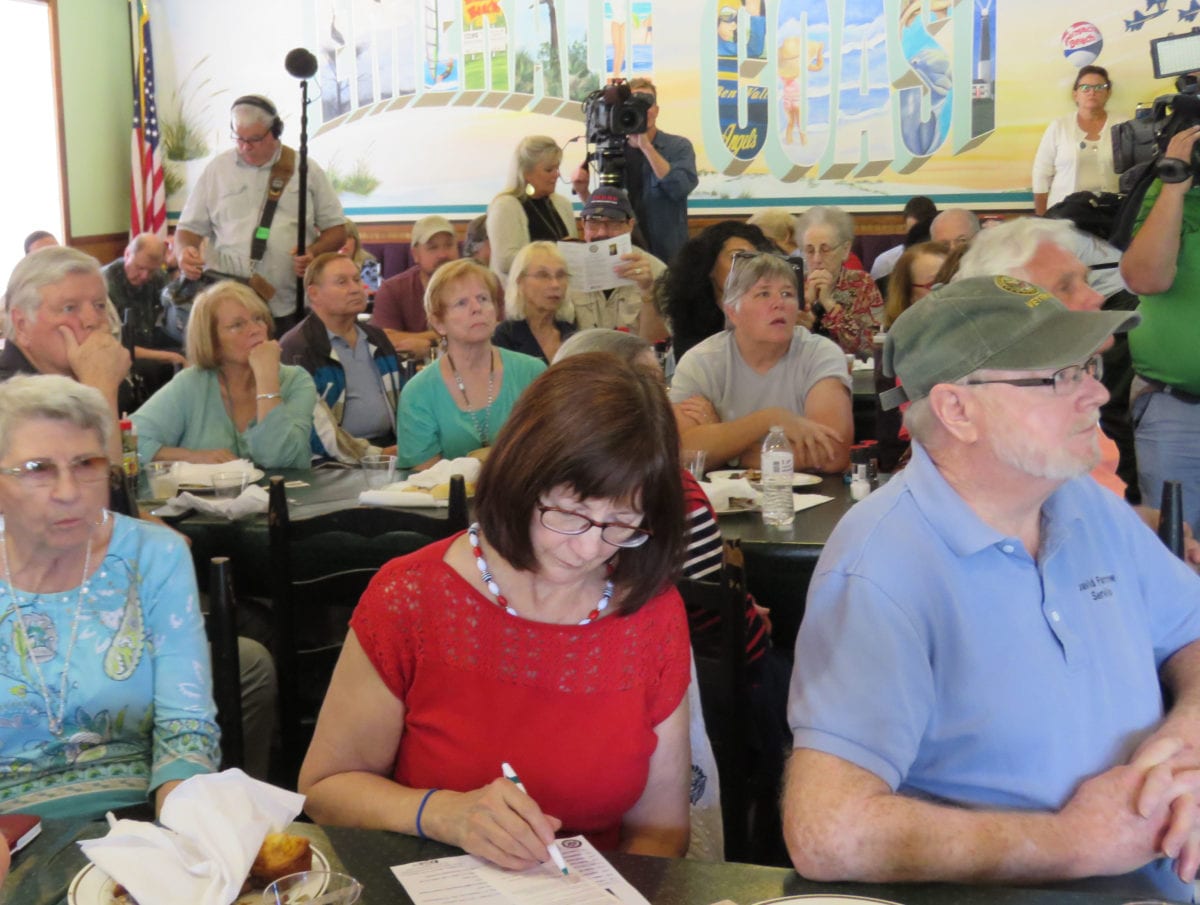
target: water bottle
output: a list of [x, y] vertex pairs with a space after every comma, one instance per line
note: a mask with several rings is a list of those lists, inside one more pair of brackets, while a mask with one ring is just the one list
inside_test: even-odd
[[794, 504], [792, 487], [793, 477], [793, 457], [791, 445], [781, 427], [773, 425], [763, 441], [761, 460], [762, 484], [762, 512], [764, 524], [769, 526], [790, 527], [794, 520]]

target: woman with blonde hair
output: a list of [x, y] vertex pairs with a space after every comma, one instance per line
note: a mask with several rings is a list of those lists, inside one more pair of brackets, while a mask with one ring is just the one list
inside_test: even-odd
[[551, 362], [561, 343], [576, 331], [569, 299], [569, 277], [566, 262], [552, 241], [537, 241], [522, 248], [513, 261], [506, 290], [506, 319], [495, 330], [492, 341], [497, 346], [538, 358], [547, 363]]
[[192, 365], [180, 372], [132, 415], [138, 434], [138, 451], [141, 462], [177, 460], [198, 463], [219, 463], [245, 457], [266, 468], [307, 467], [311, 460], [310, 438], [317, 395], [312, 378], [303, 368], [280, 364], [280, 344], [272, 338], [273, 322], [268, 306], [252, 289], [234, 281], [221, 281], [198, 295], [187, 328], [187, 356]]
[[950, 253], [949, 243], [932, 241], [915, 244], [906, 249], [897, 261], [888, 281], [888, 293], [883, 326], [888, 329], [902, 312], [929, 293], [938, 281], [937, 276], [942, 265]]
[[578, 237], [575, 215], [569, 199], [557, 193], [562, 151], [555, 139], [541, 134], [524, 138], [516, 148], [505, 187], [489, 204], [486, 225], [491, 248], [491, 266], [503, 282], [507, 281], [510, 268], [517, 253], [532, 241], [545, 240], [552, 241]]

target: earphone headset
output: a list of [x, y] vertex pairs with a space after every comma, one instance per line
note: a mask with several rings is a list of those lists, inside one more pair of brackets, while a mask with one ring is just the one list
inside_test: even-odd
[[231, 110], [240, 105], [249, 105], [262, 110], [269, 114], [273, 119], [269, 128], [272, 135], [277, 139], [281, 136], [284, 126], [283, 120], [279, 117], [276, 107], [266, 98], [259, 95], [245, 95], [237, 98], [231, 106]]

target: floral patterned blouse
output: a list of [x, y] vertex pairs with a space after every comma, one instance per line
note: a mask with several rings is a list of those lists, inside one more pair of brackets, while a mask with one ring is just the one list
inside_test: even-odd
[[881, 328], [876, 316], [883, 311], [884, 301], [874, 281], [867, 272], [843, 267], [832, 292], [833, 300], [839, 304], [826, 311], [821, 322], [821, 330], [838, 344], [846, 353], [859, 355], [871, 353], [874, 334]]
[[[190, 554], [181, 537], [163, 527], [116, 515], [111, 542], [103, 561], [82, 586], [60, 593], [35, 594], [11, 589], [7, 581], [0, 581], [0, 811], [30, 811], [49, 817], [102, 817], [106, 810], [145, 802], [151, 791], [166, 782], [217, 770], [220, 756], [207, 643]], [[76, 640], [70, 655], [61, 733], [51, 732], [47, 710], [57, 718], [62, 700], [62, 675], [77, 610]], [[14, 613], [18, 606], [26, 627], [28, 649]], [[43, 698], [43, 682], [51, 700]]]

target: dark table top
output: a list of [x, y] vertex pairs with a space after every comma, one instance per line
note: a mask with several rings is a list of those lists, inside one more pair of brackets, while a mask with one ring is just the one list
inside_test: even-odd
[[789, 529], [766, 526], [759, 511], [742, 511], [719, 515], [718, 520], [722, 536], [728, 539], [739, 538], [742, 543], [761, 547], [770, 555], [785, 559], [815, 560], [819, 555], [834, 527], [853, 504], [848, 487], [841, 475], [823, 476], [821, 484], [796, 488], [797, 493], [812, 493], [833, 497], [830, 501], [796, 513], [794, 524]]
[[[725, 899], [744, 905], [786, 895], [833, 894], [869, 897], [909, 905], [1121, 905], [1148, 893], [1132, 878], [1123, 877], [1090, 881], [1095, 890], [1084, 891], [1062, 888], [1021, 888], [927, 884], [814, 883], [801, 878], [792, 870], [741, 864], [691, 861], [609, 853], [608, 857], [621, 874], [654, 905], [708, 905]], [[330, 859], [331, 867], [352, 874], [365, 885], [361, 905], [411, 905], [411, 900], [391, 873], [391, 865], [459, 854], [459, 849], [390, 832], [296, 824], [290, 830], [308, 836]], [[87, 863], [75, 841], [105, 834], [104, 822], [47, 820], [41, 836], [15, 858], [13, 872], [0, 894], [0, 902], [16, 905], [66, 905], [69, 882]]]

